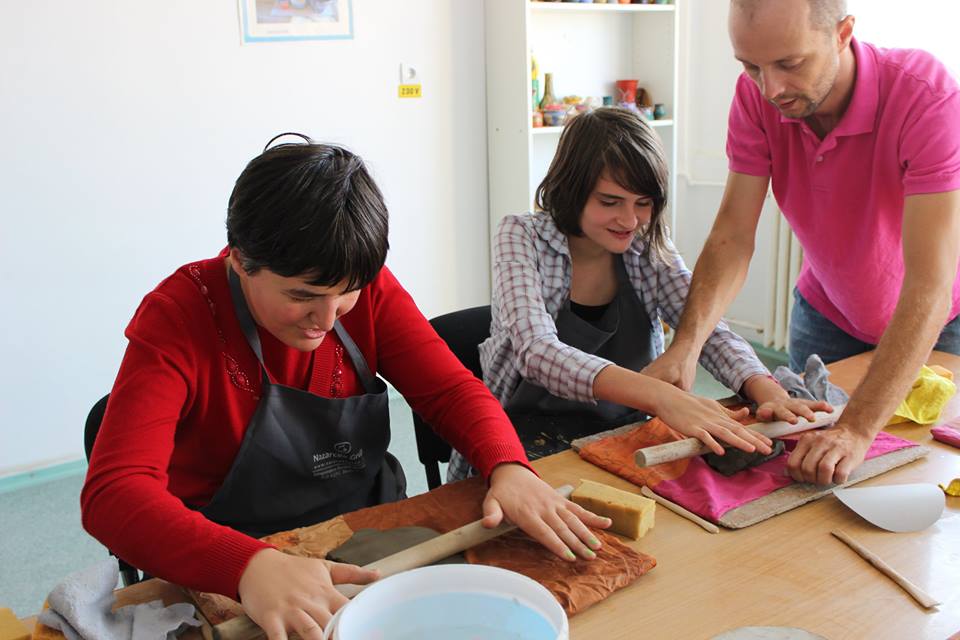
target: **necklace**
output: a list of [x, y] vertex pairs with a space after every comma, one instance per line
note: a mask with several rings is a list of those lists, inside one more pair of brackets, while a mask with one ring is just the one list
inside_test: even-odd
[[342, 345], [336, 343], [334, 357], [334, 365], [330, 389], [331, 397], [341, 397], [343, 390], [343, 360], [344, 350]]

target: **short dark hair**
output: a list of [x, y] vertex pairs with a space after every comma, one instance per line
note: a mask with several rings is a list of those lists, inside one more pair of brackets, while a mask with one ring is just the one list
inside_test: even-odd
[[306, 143], [282, 144], [269, 148], [249, 162], [237, 180], [229, 200], [226, 224], [229, 246], [239, 250], [243, 269], [251, 275], [263, 267], [283, 277], [304, 276], [313, 286], [333, 286], [346, 280], [347, 291], [361, 288], [372, 281], [384, 265], [388, 247], [388, 212], [381, 193], [359, 157], [346, 149], [335, 145], [317, 143], [302, 135]]
[[565, 127], [560, 138], [558, 148], [545, 177], [537, 189], [535, 204], [538, 209], [549, 213], [562, 233], [569, 235], [582, 236], [580, 222], [584, 208], [599, 178], [604, 171], [624, 189], [649, 197], [653, 203], [651, 220], [641, 232], [645, 239], [647, 255], [663, 260], [668, 253], [667, 226], [663, 216], [668, 194], [668, 169], [660, 139], [639, 115], [627, 109], [606, 107], [575, 116]]

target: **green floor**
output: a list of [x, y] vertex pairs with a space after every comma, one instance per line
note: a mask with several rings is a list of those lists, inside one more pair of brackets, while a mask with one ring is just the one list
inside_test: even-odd
[[[80, 524], [79, 495], [84, 476], [76, 474], [33, 486], [0, 493], [0, 581], [0, 607], [10, 607], [21, 617], [32, 615], [39, 610], [48, 592], [65, 575], [106, 558], [106, 550], [83, 531]], [[427, 490], [422, 466], [418, 462], [409, 407], [400, 397], [391, 400], [392, 440], [390, 450], [401, 462], [408, 475], [408, 495], [416, 495]], [[694, 391], [701, 395], [717, 398], [731, 395], [727, 389], [715, 381], [701, 368], [698, 373]], [[761, 354], [767, 365], [772, 368], [783, 363], [780, 358], [770, 359]]]

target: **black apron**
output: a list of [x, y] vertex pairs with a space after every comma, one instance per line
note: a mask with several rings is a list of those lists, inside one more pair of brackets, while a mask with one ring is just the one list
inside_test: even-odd
[[344, 398], [325, 398], [303, 390], [269, 382], [259, 337], [236, 274], [229, 269], [230, 289], [238, 321], [249, 344], [261, 364], [262, 395], [232, 466], [219, 489], [208, 504], [199, 510], [209, 519], [256, 537], [317, 523], [349, 511], [405, 498], [406, 480], [399, 463], [387, 450], [390, 438], [388, 397], [385, 383], [372, 374], [361, 352], [338, 320], [334, 328], [353, 364], [366, 392], [360, 395]]
[[[557, 397], [536, 383], [523, 379], [504, 406], [531, 458], [547, 455], [569, 447], [569, 440], [647, 418], [644, 414], [629, 407], [601, 400], [594, 404]], [[593, 324], [574, 314], [568, 298], [559, 311], [555, 322], [559, 341], [585, 352], [607, 359], [622, 367], [638, 372], [657, 357], [651, 322], [640, 297], [627, 274], [622, 255], [616, 255], [615, 268], [618, 284], [617, 293], [597, 323]]]

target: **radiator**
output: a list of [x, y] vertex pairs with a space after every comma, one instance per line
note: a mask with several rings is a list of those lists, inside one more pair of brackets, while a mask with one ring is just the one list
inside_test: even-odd
[[797, 239], [783, 215], [779, 213], [775, 217], [775, 227], [776, 249], [771, 257], [771, 267], [769, 282], [771, 303], [768, 308], [762, 334], [764, 346], [779, 350], [786, 349], [789, 329], [789, 319], [793, 304], [792, 292], [802, 264], [802, 250]]

